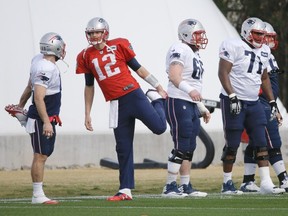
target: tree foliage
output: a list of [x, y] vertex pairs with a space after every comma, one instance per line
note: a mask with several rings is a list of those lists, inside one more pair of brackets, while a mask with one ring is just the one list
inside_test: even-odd
[[237, 30], [240, 33], [242, 23], [246, 19], [250, 17], [257, 17], [271, 24], [278, 35], [279, 45], [278, 49], [273, 52], [278, 64], [280, 70], [285, 72], [279, 76], [280, 90], [280, 98], [287, 111], [288, 105], [288, 95], [287, 91], [288, 87], [288, 0], [226, 0], [214, 0], [214, 2], [226, 17]]

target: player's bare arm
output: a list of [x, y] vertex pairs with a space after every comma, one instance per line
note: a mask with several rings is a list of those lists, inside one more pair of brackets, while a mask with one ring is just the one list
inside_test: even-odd
[[179, 87], [179, 85], [182, 80], [182, 73], [184, 65], [179, 62], [173, 62], [170, 64], [169, 71], [169, 81], [170, 81], [177, 87]]
[[85, 123], [84, 123], [87, 130], [92, 131], [93, 131], [91, 116], [90, 115], [93, 102], [94, 96], [94, 85], [92, 86], [85, 86], [84, 92], [85, 106]]
[[27, 110], [23, 108], [26, 104], [32, 93], [32, 87], [30, 79], [29, 79], [28, 83], [21, 96], [18, 104], [16, 105], [13, 104], [9, 105], [6, 106], [5, 109], [10, 115], [17, 118], [21, 125], [22, 126], [26, 126], [27, 120]]
[[193, 101], [201, 101], [202, 97], [200, 93], [186, 82], [186, 81], [182, 79], [183, 64], [182, 64], [179, 62], [173, 62], [170, 64], [169, 73], [169, 79], [176, 87], [185, 92], [191, 97]]
[[38, 85], [35, 85], [34, 88], [34, 99], [36, 107], [40, 117], [43, 122], [43, 135], [47, 136], [48, 137], [52, 137], [54, 132], [53, 129], [53, 128], [50, 122], [49, 117], [46, 110], [46, 106], [44, 100], [46, 93], [46, 88], [42, 86]]
[[29, 79], [28, 83], [21, 96], [19, 101], [18, 105], [20, 108], [24, 108], [25, 105], [30, 97], [32, 93], [32, 87], [30, 79]]
[[222, 85], [224, 89], [227, 93], [229, 95], [233, 93], [234, 93], [234, 91], [229, 78], [229, 74], [231, 71], [233, 64], [221, 58], [220, 57], [219, 63], [218, 76]]
[[166, 92], [160, 84], [154, 75], [148, 72], [148, 71], [145, 67], [141, 66], [136, 72], [138, 75], [139, 76], [147, 82], [156, 89], [158, 93], [163, 97], [161, 98], [165, 98], [167, 97], [167, 93]]

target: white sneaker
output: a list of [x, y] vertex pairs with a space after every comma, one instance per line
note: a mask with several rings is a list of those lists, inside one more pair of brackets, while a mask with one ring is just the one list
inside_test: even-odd
[[146, 93], [144, 94], [152, 101], [159, 99], [164, 99], [162, 97], [156, 90], [152, 89], [148, 89]]
[[286, 175], [286, 177], [281, 183], [280, 188], [286, 189], [285, 190], [287, 193], [288, 191], [288, 178]]
[[246, 193], [253, 192], [255, 193], [260, 192], [260, 188], [258, 187], [254, 181], [250, 181], [248, 182], [242, 183], [240, 187], [240, 191], [242, 191]]
[[227, 183], [223, 183], [222, 185], [221, 194], [228, 195], [242, 195], [243, 193], [244, 192], [236, 189], [232, 180], [228, 180]]
[[179, 190], [175, 181], [171, 182], [170, 184], [166, 184], [163, 189], [162, 196], [162, 197], [171, 198], [183, 198], [189, 196], [185, 193], [183, 193]]
[[52, 200], [48, 198], [44, 195], [44, 196], [35, 197], [34, 195], [32, 198], [32, 202], [30, 203], [35, 204], [51, 204], [49, 205], [53, 204], [51, 205], [55, 204], [54, 205], [59, 203], [58, 201], [54, 200]]
[[186, 194], [189, 196], [194, 197], [206, 197], [207, 195], [207, 193], [206, 192], [202, 192], [197, 190], [193, 188], [191, 183], [187, 184], [186, 186], [186, 184], [180, 185], [178, 188], [178, 189], [181, 193]]
[[265, 182], [261, 182], [260, 187], [260, 193], [263, 194], [280, 194], [285, 192], [285, 189], [283, 188], [279, 188], [277, 187], [273, 184]]

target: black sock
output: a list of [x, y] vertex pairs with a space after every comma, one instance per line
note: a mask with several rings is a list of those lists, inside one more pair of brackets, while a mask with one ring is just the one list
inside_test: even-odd
[[243, 178], [243, 183], [247, 183], [251, 181], [254, 182], [255, 180], [255, 174], [251, 174], [253, 175], [244, 175]]
[[279, 180], [280, 185], [281, 185], [283, 180], [286, 178], [287, 174], [287, 172], [285, 171], [281, 173], [277, 176]]

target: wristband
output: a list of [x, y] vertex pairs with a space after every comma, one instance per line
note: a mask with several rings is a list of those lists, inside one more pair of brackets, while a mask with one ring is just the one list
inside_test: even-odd
[[155, 88], [157, 88], [160, 84], [156, 77], [155, 77], [151, 74], [150, 74], [144, 78], [145, 81]]
[[179, 89], [187, 93], [188, 94], [195, 89], [196, 88], [194, 88], [191, 86], [185, 81], [181, 81], [178, 86]]
[[201, 114], [203, 114], [207, 112], [209, 112], [209, 111], [206, 107], [202, 102], [200, 102], [196, 103], [196, 104]]

